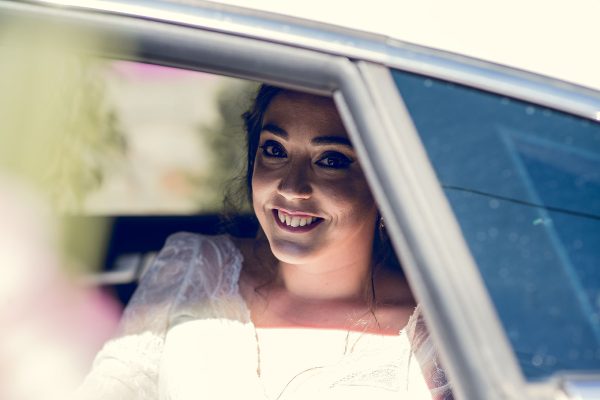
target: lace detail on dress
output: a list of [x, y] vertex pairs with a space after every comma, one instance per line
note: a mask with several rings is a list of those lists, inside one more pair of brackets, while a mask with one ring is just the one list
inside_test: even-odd
[[330, 387], [334, 387], [339, 385], [356, 386], [377, 386], [392, 391], [399, 391], [401, 388], [398, 379], [398, 372], [401, 367], [397, 364], [382, 364], [373, 369], [365, 367], [361, 370], [355, 371], [332, 383]]
[[75, 399], [156, 399], [158, 392], [157, 382], [158, 374], [157, 366], [160, 360], [163, 344], [163, 338], [149, 332], [125, 336], [109, 341], [96, 356], [92, 371], [87, 377], [75, 395]]
[[238, 282], [243, 260], [240, 252], [227, 236], [204, 236], [188, 233], [176, 233], [168, 238], [165, 245], [147, 272], [142, 278], [137, 289], [125, 310], [121, 321], [120, 336], [108, 342], [96, 357], [92, 370], [78, 392], [80, 398], [115, 399], [154, 399], [158, 397], [158, 378], [160, 364], [163, 354], [166, 333], [173, 326], [192, 319], [226, 318], [245, 322], [249, 321], [249, 313], [239, 293]]
[[[86, 379], [80, 391], [88, 398], [103, 399], [131, 399], [186, 398], [193, 393], [201, 394], [212, 388], [220, 394], [230, 393], [222, 388], [230, 377], [238, 383], [227, 389], [242, 391], [247, 398], [264, 398], [256, 372], [257, 362], [257, 341], [247, 306], [239, 292], [238, 284], [243, 260], [242, 254], [227, 236], [204, 236], [188, 233], [178, 233], [170, 236], [149, 270], [143, 277], [137, 290], [124, 313], [121, 325], [121, 337], [108, 342], [96, 358], [93, 369]], [[452, 398], [449, 386], [426, 328], [418, 306], [402, 334], [403, 344], [401, 350], [390, 358], [390, 348], [384, 349], [380, 355], [362, 354], [345, 363], [327, 368], [313, 368], [292, 381], [282, 394], [283, 398], [316, 398], [304, 394], [324, 393], [328, 390], [359, 390], [374, 388], [395, 395], [397, 391], [417, 394], [409, 398], [429, 398], [428, 385], [435, 400], [448, 400]], [[200, 370], [204, 371], [203, 385], [198, 386], [198, 374]]]
[[149, 331], [164, 335], [168, 328], [183, 321], [200, 317], [204, 318], [221, 317], [245, 321], [249, 319], [245, 306], [240, 303], [238, 284], [242, 263], [242, 255], [228, 237], [224, 236], [211, 237], [188, 233], [177, 233], [170, 236], [149, 270], [143, 277], [123, 316], [122, 329], [125, 334], [129, 334]]
[[405, 329], [408, 336], [413, 354], [420, 366], [424, 377], [430, 390], [434, 400], [453, 400], [451, 388], [444, 371], [440, 363], [438, 353], [434, 346], [426, 326], [420, 306], [417, 306]]

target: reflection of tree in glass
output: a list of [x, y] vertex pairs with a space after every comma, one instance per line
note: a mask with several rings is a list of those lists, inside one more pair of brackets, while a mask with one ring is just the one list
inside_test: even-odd
[[[105, 96], [104, 62], [88, 56], [102, 49], [99, 38], [91, 37], [79, 31], [72, 31], [53, 25], [45, 25], [41, 22], [33, 25], [0, 26], [0, 142], [0, 185], [5, 177], [32, 187], [56, 211], [75, 213], [81, 211], [86, 194], [98, 187], [110, 168], [116, 168], [124, 160], [125, 144], [115, 115]], [[90, 267], [96, 265], [102, 250], [105, 225], [87, 220], [75, 224], [63, 219], [57, 226], [61, 230], [65, 264]]]
[[[77, 224], [58, 218], [56, 211], [76, 212], [81, 209], [85, 193], [97, 187], [109, 165], [113, 166], [123, 153], [124, 145], [113, 113], [105, 102], [101, 63], [77, 54], [76, 48], [84, 48], [89, 55], [98, 49], [98, 42], [75, 31], [68, 32], [57, 27], [44, 26], [43, 21], [36, 21], [36, 25], [0, 26], [0, 217], [0, 241], [4, 246], [0, 252], [0, 304], [12, 307], [0, 307], [0, 325], [2, 329], [0, 364], [2, 371], [0, 398], [55, 399], [68, 398], [81, 379], [82, 366], [87, 364], [89, 356], [113, 332], [118, 310], [101, 292], [76, 287], [64, 270], [70, 267], [86, 268], [97, 267], [102, 253], [105, 221], [82, 220]], [[14, 317], [14, 310], [19, 310], [19, 318]]]
[[37, 29], [30, 26], [20, 26], [0, 31], [2, 42], [8, 44], [0, 48], [0, 79], [3, 90], [0, 96], [0, 166], [2, 170], [32, 183], [46, 193], [58, 209], [71, 212], [81, 209], [85, 194], [99, 186], [107, 170], [117, 165], [125, 150], [125, 144], [114, 113], [105, 98], [103, 74], [104, 66], [102, 61], [84, 56], [78, 53], [77, 49], [98, 49], [101, 45], [98, 41], [81, 33], [46, 27]]
[[224, 204], [227, 208], [232, 206], [240, 210], [248, 210], [242, 173], [245, 167], [245, 138], [241, 114], [247, 110], [253, 94], [257, 91], [258, 84], [246, 81], [234, 81], [223, 86], [218, 93], [216, 99], [219, 116], [213, 125], [200, 127], [203, 143], [207, 148], [202, 152], [210, 156], [210, 168], [206, 168], [206, 175], [195, 177], [194, 185], [198, 188], [197, 196], [200, 203], [199, 208], [203, 210], [218, 211], [222, 209], [224, 193], [227, 193], [227, 200], [236, 204]]

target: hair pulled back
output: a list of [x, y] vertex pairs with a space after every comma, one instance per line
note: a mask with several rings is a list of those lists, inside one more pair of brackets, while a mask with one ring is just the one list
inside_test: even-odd
[[246, 133], [247, 155], [245, 184], [249, 203], [252, 204], [252, 182], [255, 158], [257, 151], [265, 113], [275, 96], [284, 91], [284, 89], [266, 84], [260, 86], [253, 103], [250, 109], [242, 115], [243, 120]]

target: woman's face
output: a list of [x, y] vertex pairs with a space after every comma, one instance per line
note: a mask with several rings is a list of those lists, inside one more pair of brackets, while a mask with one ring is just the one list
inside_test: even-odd
[[282, 92], [272, 100], [264, 116], [254, 167], [252, 183], [254, 211], [269, 241], [272, 252], [280, 261], [293, 264], [308, 263], [324, 256], [339, 257], [354, 254], [358, 251], [371, 251], [377, 210], [366, 181], [346, 132], [332, 100], [328, 98], [292, 92]]

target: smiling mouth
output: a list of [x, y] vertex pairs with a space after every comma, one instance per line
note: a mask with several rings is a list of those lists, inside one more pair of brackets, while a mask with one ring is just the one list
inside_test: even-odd
[[274, 218], [278, 226], [287, 231], [294, 232], [306, 232], [312, 230], [322, 222], [323, 218], [313, 216], [304, 214], [290, 214], [278, 209], [273, 209]]

